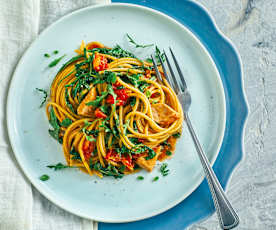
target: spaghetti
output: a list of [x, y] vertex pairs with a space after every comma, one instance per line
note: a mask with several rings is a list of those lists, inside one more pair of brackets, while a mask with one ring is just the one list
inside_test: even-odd
[[[133, 173], [142, 168], [150, 172], [154, 167], [157, 160], [162, 161], [171, 156], [175, 149], [176, 139], [180, 134], [183, 120], [182, 108], [175, 93], [165, 79], [161, 82], [157, 80], [151, 61], [142, 61], [129, 52], [124, 50], [118, 45], [113, 48], [109, 48], [98, 42], [92, 42], [85, 45], [83, 41], [80, 48], [75, 51], [79, 54], [64, 64], [57, 74], [51, 85], [50, 100], [45, 108], [50, 123], [53, 128], [49, 133], [62, 144], [65, 158], [68, 166], [74, 166], [91, 175], [95, 174], [100, 177], [107, 176], [121, 177], [126, 174]], [[161, 73], [163, 69], [159, 66]]]

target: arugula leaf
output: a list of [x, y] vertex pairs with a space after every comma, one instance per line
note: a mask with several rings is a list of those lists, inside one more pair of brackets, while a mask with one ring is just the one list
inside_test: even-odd
[[172, 135], [172, 136], [176, 138], [179, 138], [181, 135], [182, 134], [178, 132]]
[[115, 73], [114, 72], [106, 71], [104, 72], [108, 74], [107, 75], [106, 81], [109, 83], [115, 83], [117, 81], [117, 77]]
[[92, 168], [102, 173], [103, 175], [108, 176], [113, 176], [115, 178], [121, 178], [125, 175], [117, 170], [119, 169], [116, 169], [116, 167], [110, 164], [105, 168], [101, 166], [102, 165], [98, 162], [93, 165], [90, 166], [94, 167]]
[[60, 62], [62, 58], [66, 56], [67, 55], [64, 55], [52, 61], [48, 66], [49, 68], [50, 66], [50, 68], [55, 66]]
[[146, 97], [150, 98], [151, 94], [151, 92], [147, 90], [145, 93]]
[[144, 177], [143, 176], [139, 176], [138, 175], [137, 180], [144, 180]]
[[166, 155], [168, 156], [172, 155], [172, 152], [168, 150], [166, 150]]
[[160, 50], [156, 45], [155, 50], [155, 56], [158, 61], [158, 65], [159, 63], [160, 65], [159, 54], [161, 58], [164, 63], [166, 59], [165, 60], [165, 55], [163, 52], [162, 54]]
[[72, 120], [71, 119], [66, 117], [61, 123], [61, 126], [66, 127], [70, 126], [72, 124]]
[[47, 181], [50, 177], [47, 175], [45, 174], [41, 176], [38, 178], [42, 181]]
[[169, 169], [167, 168], [168, 164], [167, 163], [163, 163], [160, 168], [160, 173], [161, 171], [162, 176], [167, 176], [169, 173]]
[[159, 178], [158, 176], [157, 176], [153, 178], [153, 182], [157, 181]]
[[47, 167], [56, 170], [54, 171], [63, 169], [68, 168], [79, 168], [76, 166], [70, 166], [64, 165], [61, 163], [59, 163], [55, 165], [48, 165]]
[[50, 124], [53, 128], [53, 130], [50, 129], [48, 130], [50, 135], [55, 139], [59, 141], [59, 143], [62, 143], [62, 139], [60, 137], [59, 139], [59, 134], [60, 128], [58, 120], [52, 107], [51, 106], [50, 113], [50, 117], [49, 122]]
[[130, 121], [129, 118], [123, 126], [123, 134], [126, 135], [127, 135], [127, 129], [129, 125]]
[[96, 139], [91, 136], [85, 134], [86, 140], [88, 140], [90, 142], [96, 142]]
[[128, 33], [126, 35], [128, 38], [130, 43], [134, 44], [136, 48], [144, 48], [149, 47], [155, 45], [153, 44], [141, 45], [136, 43], [133, 39], [133, 37], [132, 39]]
[[36, 90], [43, 93], [44, 94], [43, 99], [43, 100], [40, 105], [39, 107], [41, 108], [43, 106], [47, 99], [48, 95], [46, 90], [38, 88], [36, 88]]
[[109, 112], [109, 108], [108, 105], [103, 105], [99, 107], [102, 112], [106, 114], [110, 113]]
[[171, 147], [171, 144], [169, 143], [168, 142], [167, 140], [161, 143], [162, 146], [166, 146]]
[[65, 102], [68, 108], [74, 113], [76, 113], [76, 112], [72, 104], [70, 103], [69, 98], [69, 93], [67, 87], [65, 90]]
[[130, 100], [130, 104], [133, 108], [135, 106], [136, 102], [136, 97], [131, 97]]
[[103, 92], [101, 96], [97, 96], [96, 99], [87, 103], [86, 104], [86, 105], [91, 106], [98, 107], [101, 102], [108, 94], [108, 92]]
[[76, 151], [74, 147], [73, 147], [70, 152], [71, 155], [73, 155], [72, 159], [79, 160], [81, 160], [80, 154]]
[[138, 89], [142, 92], [144, 92], [145, 88], [149, 86], [149, 85], [150, 84], [145, 81], [139, 81], [138, 84], [139, 84]]

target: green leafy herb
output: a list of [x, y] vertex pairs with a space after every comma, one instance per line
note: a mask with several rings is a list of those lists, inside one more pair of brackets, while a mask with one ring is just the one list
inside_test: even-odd
[[49, 58], [51, 56], [47, 53], [45, 53], [44, 56], [45, 57]]
[[126, 168], [126, 166], [125, 165], [121, 165], [118, 169], [119, 171], [124, 172]]
[[46, 90], [38, 88], [36, 88], [36, 90], [44, 94], [43, 99], [43, 100], [40, 105], [39, 107], [41, 108], [43, 106], [47, 99], [48, 95]]
[[110, 113], [109, 112], [109, 108], [108, 105], [103, 105], [99, 107], [102, 112], [106, 114]]
[[126, 34], [128, 38], [130, 43], [134, 44], [136, 48], [144, 48], [149, 47], [154, 45], [155, 44], [150, 44], [144, 45], [138, 44], [132, 39], [134, 38], [131, 38], [129, 34]]
[[137, 180], [144, 180], [144, 177], [143, 176], [139, 176], [138, 175]]
[[172, 136], [176, 138], [179, 138], [181, 135], [182, 134], [178, 132], [172, 135]]
[[123, 126], [123, 132], [126, 137], [127, 134], [127, 129], [129, 125], [130, 121], [129, 118]]
[[48, 66], [49, 68], [50, 66], [50, 68], [55, 66], [60, 62], [62, 58], [66, 56], [67, 55], [64, 55], [52, 61]]
[[73, 155], [72, 159], [77, 160], [81, 160], [80, 154], [76, 151], [74, 147], [73, 147], [70, 152], [71, 155]]
[[157, 181], [159, 178], [158, 176], [157, 176], [153, 178], [153, 182]]
[[130, 104], [133, 108], [135, 106], [136, 102], [136, 97], [131, 97], [130, 100]]
[[98, 107], [101, 102], [108, 94], [108, 92], [103, 92], [101, 96], [97, 96], [97, 98], [93, 101], [89, 101], [91, 102], [86, 103], [86, 105], [91, 106]]
[[50, 125], [54, 128], [52, 130], [50, 129], [48, 130], [50, 135], [55, 139], [59, 141], [59, 143], [62, 143], [62, 139], [60, 137], [59, 139], [59, 134], [60, 128], [58, 120], [52, 107], [50, 110], [50, 117], [49, 121]]
[[169, 173], [169, 169], [167, 168], [168, 164], [167, 163], [163, 163], [160, 168], [160, 173], [161, 171], [162, 176], [167, 176]]
[[102, 173], [103, 175], [108, 176], [113, 176], [115, 178], [121, 178], [125, 175], [119, 171], [116, 167], [110, 164], [105, 168], [101, 166], [102, 165], [98, 162], [93, 165], [90, 166], [94, 167], [92, 168]]
[[96, 142], [96, 139], [91, 136], [87, 135], [85, 135], [87, 141], [88, 140], [90, 142]]
[[172, 152], [168, 150], [166, 150], [166, 154], [167, 156], [171, 156], [172, 154]]
[[151, 94], [151, 92], [147, 90], [145, 93], [146, 97], [150, 98]]
[[152, 100], [152, 104], [157, 104], [158, 102], [158, 100], [156, 99], [154, 100]]
[[168, 142], [167, 140], [161, 143], [162, 146], [166, 146], [171, 147], [171, 144], [169, 143]]
[[72, 120], [71, 119], [66, 117], [61, 123], [61, 126], [66, 127], [70, 126], [72, 124]]
[[47, 175], [45, 174], [41, 176], [38, 178], [42, 181], [47, 181], [50, 177]]
[[78, 168], [75, 166], [70, 166], [64, 165], [61, 163], [59, 163], [55, 165], [48, 165], [47, 167], [56, 170], [54, 171], [63, 169], [68, 168]]
[[115, 73], [114, 72], [106, 71], [104, 72], [107, 73], [108, 73], [106, 80], [108, 83], [115, 83], [117, 79], [117, 77]]
[[60, 52], [58, 50], [54, 50], [53, 52], [54, 54], [58, 54]]
[[139, 81], [138, 84], [138, 88], [141, 92], [145, 92], [143, 91], [147, 88], [146, 87], [150, 86], [148, 85], [150, 84], [145, 81]]
[[76, 112], [73, 106], [70, 102], [69, 97], [69, 93], [67, 87], [65, 90], [65, 102], [68, 108], [74, 113], [76, 113]]

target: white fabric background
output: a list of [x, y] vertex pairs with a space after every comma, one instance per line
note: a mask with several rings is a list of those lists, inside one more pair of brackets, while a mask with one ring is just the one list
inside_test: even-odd
[[0, 118], [1, 125], [0, 134], [0, 230], [54, 230], [58, 229], [71, 230], [92, 230], [97, 228], [93, 222], [73, 215], [55, 206], [34, 189], [19, 169], [12, 152], [7, 134], [6, 119], [6, 100], [9, 84], [15, 67], [18, 61], [26, 49], [42, 30], [54, 21], [62, 16], [80, 8], [99, 3], [103, 4], [111, 2], [108, 0], [6, 0], [0, 0], [0, 54]]

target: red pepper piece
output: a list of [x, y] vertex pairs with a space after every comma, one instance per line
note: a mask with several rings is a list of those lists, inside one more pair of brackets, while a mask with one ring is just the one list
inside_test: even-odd
[[102, 112], [99, 108], [97, 108], [94, 113], [97, 118], [105, 118], [108, 116], [106, 114]]
[[108, 62], [107, 58], [103, 56], [98, 54], [99, 53], [96, 53], [93, 61], [93, 68], [96, 69], [94, 70], [98, 72], [104, 70], [108, 68]]

